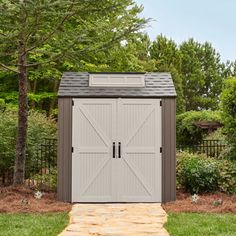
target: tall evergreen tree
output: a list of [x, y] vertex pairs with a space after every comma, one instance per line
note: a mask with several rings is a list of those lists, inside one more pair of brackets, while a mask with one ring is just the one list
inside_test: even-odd
[[16, 148], [16, 153], [14, 177], [14, 184], [22, 184], [24, 180], [25, 156], [27, 133], [27, 126], [28, 122], [27, 118], [28, 108], [27, 94], [28, 88], [28, 77], [31, 72], [31, 68], [36, 68], [40, 66], [50, 67], [55, 67], [55, 64], [59, 64], [67, 60], [76, 63], [81, 63], [81, 58], [85, 58], [88, 53], [97, 53], [98, 51], [105, 50], [110, 47], [116, 42], [125, 39], [128, 34], [136, 33], [141, 28], [145, 25], [146, 21], [137, 15], [143, 10], [131, 1], [133, 0], [102, 0], [98, 1], [90, 0], [80, 0], [76, 1], [72, 0], [47, 0], [43, 1], [37, 0], [0, 0], [0, 67], [5, 70], [10, 71], [18, 75], [19, 89], [18, 130]]
[[215, 50], [210, 43], [207, 42], [202, 44], [198, 42], [193, 39], [189, 39], [188, 41], [184, 42], [180, 45], [181, 63], [181, 67], [180, 72], [183, 78], [183, 82], [184, 98], [186, 102], [186, 110], [217, 109], [219, 101], [219, 96], [221, 92], [222, 88], [222, 83], [223, 79], [221, 73], [221, 67], [220, 56]]
[[177, 44], [172, 40], [167, 39], [165, 36], [161, 35], [156, 38], [156, 39], [152, 44], [150, 48], [150, 55], [152, 59], [155, 59], [155, 71], [164, 72], [169, 72], [173, 75], [172, 76], [175, 86], [177, 93], [177, 113], [180, 113], [184, 111], [185, 106], [185, 102], [183, 98], [182, 77], [180, 73], [181, 63], [181, 59], [179, 50]]

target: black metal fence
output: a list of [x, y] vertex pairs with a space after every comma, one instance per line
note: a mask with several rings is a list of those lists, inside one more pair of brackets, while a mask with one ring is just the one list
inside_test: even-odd
[[[25, 166], [25, 185], [33, 188], [37, 188], [45, 190], [55, 190], [56, 186], [57, 176], [56, 165], [57, 167], [57, 140], [53, 139], [45, 138], [41, 144], [31, 153], [27, 150], [27, 154]], [[0, 171], [0, 185], [9, 185], [13, 183], [14, 162], [8, 169]]]
[[209, 157], [219, 158], [221, 153], [227, 148], [227, 144], [221, 140], [203, 140], [203, 141], [195, 145], [177, 145], [177, 150], [180, 151], [186, 151], [192, 153], [202, 153]]
[[[56, 168], [57, 164], [57, 140], [45, 138], [41, 144], [37, 147], [33, 154], [27, 151], [27, 155], [25, 169], [25, 184], [30, 187], [35, 188], [46, 190], [56, 190], [57, 174]], [[191, 153], [204, 153], [209, 157], [213, 157], [218, 158], [223, 151], [227, 148], [227, 144], [226, 144], [220, 140], [204, 140], [200, 143], [195, 145], [178, 145], [177, 148], [178, 151], [187, 151]], [[13, 183], [14, 162], [8, 169], [0, 170], [0, 185], [9, 185]]]

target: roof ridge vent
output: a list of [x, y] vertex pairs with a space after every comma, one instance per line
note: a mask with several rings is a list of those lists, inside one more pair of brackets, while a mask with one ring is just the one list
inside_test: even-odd
[[89, 86], [94, 87], [145, 87], [145, 74], [134, 74], [116, 73], [110, 73], [112, 74], [106, 73], [103, 74], [101, 73], [97, 74], [89, 74]]

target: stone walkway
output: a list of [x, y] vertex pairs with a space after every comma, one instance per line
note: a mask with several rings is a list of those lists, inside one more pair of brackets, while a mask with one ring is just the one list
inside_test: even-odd
[[70, 213], [70, 222], [66, 229], [59, 236], [147, 236], [167, 236], [169, 235], [163, 226], [167, 219], [167, 215], [159, 203], [136, 203], [134, 204], [75, 204], [72, 209]]

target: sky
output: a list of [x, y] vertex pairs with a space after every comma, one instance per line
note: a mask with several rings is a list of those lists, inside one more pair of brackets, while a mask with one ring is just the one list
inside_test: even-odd
[[142, 4], [144, 6], [144, 10], [141, 15], [147, 18], [152, 18], [152, 20], [149, 24], [149, 27], [145, 30], [153, 41], [157, 35], [162, 34], [172, 39], [179, 44], [191, 37], [200, 42], [204, 42], [206, 41], [211, 42], [214, 48], [220, 53], [222, 61], [232, 60], [231, 61], [236, 60], [236, 0], [133, 0], [138, 3], [138, 5]]

